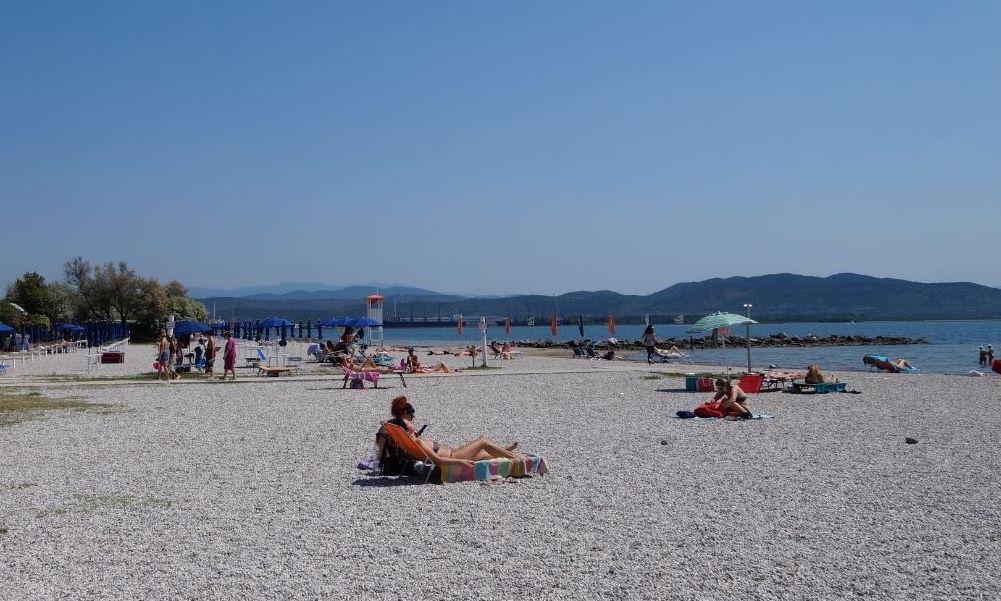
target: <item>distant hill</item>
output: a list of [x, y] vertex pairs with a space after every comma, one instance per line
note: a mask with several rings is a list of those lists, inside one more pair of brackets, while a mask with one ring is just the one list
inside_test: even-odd
[[[823, 277], [805, 276], [785, 273], [748, 277], [715, 278], [698, 282], [677, 283], [650, 295], [626, 295], [610, 291], [576, 291], [555, 296], [533, 295], [516, 295], [497, 298], [446, 295], [418, 288], [393, 287], [380, 290], [387, 298], [386, 317], [423, 317], [450, 316], [454, 314], [544, 318], [555, 313], [567, 316], [585, 315], [599, 320], [610, 313], [624, 319], [651, 314], [662, 319], [681, 314], [690, 320], [714, 311], [743, 312], [742, 304], [752, 302], [754, 318], [771, 321], [929, 319], [978, 319], [1001, 318], [1001, 289], [966, 282], [924, 283], [846, 273]], [[361, 315], [364, 311], [363, 298], [375, 289], [365, 285], [330, 291], [290, 291], [282, 295], [260, 295], [244, 298], [201, 298], [211, 310], [214, 304], [220, 317], [235, 315], [237, 319], [255, 319], [274, 314], [296, 319], [313, 319], [344, 315]]]
[[282, 284], [243, 287], [227, 289], [218, 289], [199, 287], [189, 287], [189, 295], [193, 298], [246, 298], [264, 300], [336, 299], [353, 299], [362, 298], [377, 291], [384, 294], [415, 296], [438, 296], [442, 293], [415, 287], [401, 286], [381, 286], [377, 284], [342, 286], [328, 284], [301, 282], [287, 282]]

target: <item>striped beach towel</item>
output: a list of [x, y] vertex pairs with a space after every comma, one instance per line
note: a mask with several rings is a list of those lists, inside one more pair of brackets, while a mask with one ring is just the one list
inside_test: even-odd
[[518, 478], [534, 476], [542, 476], [549, 472], [548, 466], [544, 458], [533, 455], [512, 459], [502, 458], [476, 461], [472, 467], [453, 465], [444, 466], [441, 470], [441, 480], [443, 484], [447, 483], [469, 481], [491, 481], [511, 477]]

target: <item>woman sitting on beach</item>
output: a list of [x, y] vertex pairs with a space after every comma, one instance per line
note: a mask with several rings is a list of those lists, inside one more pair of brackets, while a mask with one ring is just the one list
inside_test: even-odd
[[812, 384], [835, 383], [838, 381], [836, 376], [825, 376], [820, 369], [818, 365], [810, 365], [807, 369], [807, 373], [804, 379], [806, 384]]
[[723, 411], [725, 415], [733, 415], [751, 419], [752, 415], [747, 399], [747, 394], [737, 385], [724, 378], [720, 378], [715, 381], [717, 392], [713, 399], [713, 402], [721, 402]]
[[895, 358], [891, 363], [899, 369], [904, 370], [908, 370], [913, 368], [906, 359], [900, 358]]
[[[513, 452], [518, 446], [517, 442], [503, 447], [481, 436], [463, 445], [451, 447], [421, 437], [413, 425], [415, 410], [406, 397], [402, 395], [392, 399], [390, 408], [393, 418], [387, 422], [398, 426], [413, 436], [435, 464], [442, 465], [455, 465], [472, 466], [475, 461], [497, 458], [506, 458], [513, 459], [518, 456]], [[376, 440], [382, 458], [386, 458], [394, 449], [383, 428], [379, 429]]]

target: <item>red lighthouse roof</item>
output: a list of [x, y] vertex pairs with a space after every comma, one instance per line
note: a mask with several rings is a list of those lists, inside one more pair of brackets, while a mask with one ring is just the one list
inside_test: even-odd
[[383, 296], [377, 293], [367, 296], [367, 300], [371, 301], [376, 300], [384, 300]]

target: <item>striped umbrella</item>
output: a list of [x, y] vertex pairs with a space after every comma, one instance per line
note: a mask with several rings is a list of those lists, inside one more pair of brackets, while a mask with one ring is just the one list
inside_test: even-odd
[[[724, 330], [728, 333], [730, 326], [755, 324], [758, 323], [748, 317], [730, 313], [719, 312], [703, 317], [693, 324], [688, 330], [689, 333], [700, 333], [710, 331], [715, 331], [721, 334]], [[724, 357], [726, 340], [725, 335], [721, 335]], [[750, 343], [748, 338], [748, 365], [750, 370]]]
[[689, 333], [698, 333], [740, 325], [756, 324], [757, 322], [745, 316], [729, 313], [718, 312], [699, 319], [686, 331]]

